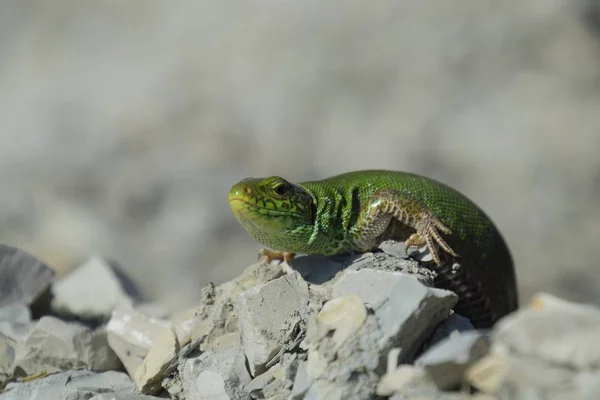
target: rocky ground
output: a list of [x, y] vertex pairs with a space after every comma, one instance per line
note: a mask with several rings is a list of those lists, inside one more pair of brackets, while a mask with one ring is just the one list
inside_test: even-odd
[[26, 252], [0, 245], [0, 399], [135, 400], [166, 398], [181, 400], [219, 399], [482, 399], [595, 399], [600, 389], [600, 351], [595, 344], [600, 333], [600, 310], [591, 306], [572, 303], [542, 292], [517, 312], [504, 318], [490, 331], [475, 330], [467, 319], [451, 311], [457, 300], [455, 293], [432, 287], [433, 273], [419, 264], [424, 254], [404, 255], [402, 243], [386, 243], [380, 251], [347, 257], [297, 257], [291, 265], [254, 263], [235, 279], [219, 285], [210, 284], [203, 288], [199, 305], [171, 314], [158, 304], [140, 302], [133, 283], [122, 272], [121, 268], [100, 257], [93, 257], [67, 276], [56, 278], [53, 270]]

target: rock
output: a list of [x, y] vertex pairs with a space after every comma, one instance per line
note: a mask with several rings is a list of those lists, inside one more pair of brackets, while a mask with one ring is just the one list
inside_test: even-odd
[[392, 240], [387, 240], [382, 242], [381, 242], [378, 248], [385, 253], [401, 259], [409, 257], [406, 251], [404, 242], [399, 242]]
[[508, 352], [505, 348], [500, 348], [492, 346], [488, 355], [483, 358], [467, 369], [465, 373], [465, 380], [470, 383], [473, 387], [485, 393], [492, 394], [499, 391], [507, 375], [510, 364]]
[[299, 273], [305, 281], [313, 285], [321, 285], [331, 280], [340, 271], [344, 268], [343, 263], [332, 257], [327, 257], [316, 255], [308, 255], [304, 256], [299, 256], [294, 259], [292, 263], [292, 268]]
[[145, 394], [155, 394], [162, 390], [161, 384], [164, 377], [164, 373], [175, 359], [180, 348], [176, 335], [170, 323], [168, 326], [164, 327], [146, 356], [143, 361], [142, 365], [137, 368], [133, 375], [134, 380], [139, 390]]
[[426, 350], [440, 341], [446, 338], [462, 332], [467, 332], [475, 330], [475, 329], [469, 319], [455, 313], [452, 313], [437, 326], [431, 336], [425, 342], [423, 350]]
[[457, 295], [451, 291], [425, 286], [420, 279], [415, 276], [407, 274], [400, 274], [387, 299], [375, 312], [383, 335], [378, 346], [385, 354], [393, 347], [400, 347], [402, 350], [399, 356], [399, 362], [403, 363], [412, 361], [418, 349], [429, 336], [438, 324], [447, 317], [450, 311], [457, 301]]
[[54, 271], [36, 258], [29, 254], [16, 248], [0, 244], [0, 307], [15, 303], [24, 304], [30, 306], [43, 294], [47, 291], [51, 284], [54, 277]]
[[142, 364], [144, 359], [165, 327], [169, 326], [169, 321], [161, 320], [150, 317], [133, 308], [128, 305], [120, 305], [113, 313], [106, 327], [108, 340], [109, 345], [119, 358], [130, 375], [133, 377], [137, 370]]
[[406, 274], [399, 272], [366, 268], [355, 271], [350, 270], [344, 273], [342, 277], [333, 285], [332, 296], [337, 297], [346, 296], [350, 294], [354, 294], [360, 297], [367, 306], [374, 310], [378, 310], [388, 299], [393, 288]]
[[0, 334], [0, 388], [6, 379], [13, 375], [13, 369], [15, 358], [15, 351], [16, 343], [15, 341]]
[[56, 282], [52, 288], [53, 296], [51, 306], [53, 311], [59, 315], [76, 316], [82, 319], [91, 319], [108, 320], [116, 307], [120, 305], [131, 305], [137, 294], [130, 281], [116, 266], [110, 264], [100, 257], [93, 257], [84, 264]]
[[416, 276], [428, 285], [432, 286], [437, 273], [426, 267], [422, 267], [416, 260], [401, 259], [391, 255], [381, 252], [372, 253], [368, 252], [355, 257], [348, 257], [343, 264], [346, 266], [344, 273], [351, 271], [358, 271], [364, 269], [368, 269], [395, 272], [402, 272]]
[[153, 396], [143, 395], [131, 394], [119, 393], [115, 393], [107, 394], [106, 393], [102, 394], [96, 395], [88, 400], [159, 400], [162, 398]]
[[319, 398], [326, 395], [348, 398], [369, 398], [373, 395], [378, 376], [376, 372], [380, 362], [380, 350], [378, 346], [381, 340], [382, 334], [376, 317], [370, 313], [358, 330], [345, 339], [341, 347], [338, 348], [334, 335], [320, 327], [316, 318], [312, 318], [308, 326], [306, 339], [308, 343], [307, 376], [312, 385], [307, 393], [307, 397]]
[[237, 307], [242, 344], [252, 376], [256, 376], [267, 369], [266, 365], [281, 349], [288, 334], [297, 324], [306, 317], [309, 296], [307, 283], [302, 279], [299, 273], [295, 272], [251, 288], [239, 295], [237, 301]]
[[15, 367], [21, 374], [28, 375], [45, 372], [49, 373], [75, 369], [86, 368], [101, 371], [121, 368], [121, 364], [115, 353], [111, 349], [108, 344], [105, 331], [101, 329], [92, 330], [82, 324], [71, 322], [65, 322], [53, 317], [42, 317], [21, 343], [16, 346]]
[[125, 373], [113, 371], [109, 371], [100, 373], [83, 370], [78, 371], [69, 371], [51, 375], [38, 379], [23, 383], [12, 383], [7, 386], [7, 391], [0, 396], [1, 400], [57, 400], [61, 399], [72, 400], [87, 400], [98, 394], [114, 393], [123, 394], [135, 394], [135, 385]]
[[309, 389], [311, 385], [308, 377], [307, 368], [307, 361], [301, 361], [298, 366], [294, 379], [291, 395], [291, 400], [302, 400], [305, 394]]
[[412, 365], [400, 365], [395, 369], [386, 373], [377, 384], [376, 394], [380, 396], [389, 396], [395, 393], [403, 390], [410, 384], [418, 380], [425, 379], [426, 373], [423, 369]]
[[0, 334], [15, 341], [21, 341], [28, 333], [33, 325], [31, 321], [31, 314], [29, 309], [25, 304], [13, 303], [11, 304], [0, 308]]
[[542, 293], [535, 296], [529, 305], [504, 318], [497, 323], [491, 334], [492, 344], [489, 355], [468, 369], [466, 376], [468, 382], [474, 387], [486, 393], [501, 397], [509, 396], [515, 398], [535, 397], [540, 398], [551, 392], [553, 398], [562, 399], [596, 399], [600, 390], [600, 352], [595, 343], [600, 333], [600, 310], [591, 306], [572, 303], [547, 294]]
[[365, 321], [367, 316], [367, 311], [360, 297], [353, 295], [333, 299], [325, 303], [323, 307], [316, 317], [318, 328], [323, 336], [330, 333], [328, 332], [333, 332], [332, 339], [334, 352], [340, 348], [351, 335], [355, 334], [360, 328]]
[[472, 365], [488, 353], [488, 344], [484, 336], [480, 332], [472, 331], [451, 336], [441, 341], [429, 349], [415, 361], [415, 365], [421, 367], [428, 373], [439, 389], [444, 390], [451, 390], [459, 388], [463, 381], [465, 371]]
[[297, 354], [286, 354], [282, 357], [282, 361], [272, 367], [264, 373], [253, 379], [246, 387], [252, 398], [259, 399], [282, 398], [288, 399], [291, 394], [293, 385], [299, 362], [299, 358]]
[[176, 377], [165, 386], [173, 398], [189, 400], [204, 399], [228, 399], [235, 400], [248, 399], [248, 393], [244, 390], [244, 386], [250, 383], [250, 377], [245, 366], [244, 356], [240, 348], [232, 348], [224, 350], [209, 350], [195, 357], [180, 361]]
[[202, 338], [202, 349], [209, 349], [213, 347], [213, 342], [228, 334], [238, 331], [238, 317], [235, 303], [238, 295], [244, 291], [282, 276], [283, 274], [280, 266], [269, 264], [258, 263], [250, 266], [237, 278], [218, 286], [210, 284], [202, 288], [202, 297], [194, 319], [192, 323], [191, 341], [195, 342]]
[[499, 321], [493, 331], [492, 336], [494, 343], [504, 345], [514, 352], [543, 360], [556, 365], [577, 369], [600, 368], [600, 346], [596, 345], [600, 334], [600, 309], [589, 305], [585, 305], [568, 302], [551, 295], [543, 293], [535, 296], [527, 308], [523, 308]]

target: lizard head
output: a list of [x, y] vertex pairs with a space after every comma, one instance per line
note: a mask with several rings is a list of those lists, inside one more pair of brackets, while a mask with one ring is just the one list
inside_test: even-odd
[[240, 223], [256, 241], [267, 247], [281, 247], [283, 243], [278, 243], [278, 237], [283, 241], [291, 234], [301, 234], [312, 225], [313, 217], [313, 201], [310, 195], [302, 188], [280, 177], [275, 176], [266, 178], [247, 178], [233, 185], [229, 193], [228, 200], [234, 214]]

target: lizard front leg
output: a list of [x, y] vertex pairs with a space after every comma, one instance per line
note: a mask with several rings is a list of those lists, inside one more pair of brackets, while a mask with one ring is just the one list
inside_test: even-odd
[[441, 236], [440, 232], [448, 235], [453, 234], [451, 230], [435, 217], [433, 213], [422, 203], [409, 194], [395, 190], [382, 190], [377, 192], [371, 197], [362, 211], [358, 224], [360, 231], [358, 235], [357, 244], [363, 248], [373, 246], [377, 237], [384, 233], [392, 218], [416, 231], [405, 242], [406, 249], [412, 246], [418, 247], [426, 245], [436, 265], [441, 265], [441, 261], [435, 243], [436, 243], [445, 251], [455, 257], [459, 257]]
[[273, 260], [279, 260], [285, 262], [289, 264], [294, 258], [294, 253], [286, 252], [277, 250], [273, 250], [264, 248], [259, 249], [259, 258], [263, 258], [263, 262], [268, 264]]

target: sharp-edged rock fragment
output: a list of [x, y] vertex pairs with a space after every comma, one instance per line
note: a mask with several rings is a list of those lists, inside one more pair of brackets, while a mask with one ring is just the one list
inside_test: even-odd
[[75, 400], [89, 399], [95, 395], [108, 393], [129, 394], [135, 394], [135, 386], [131, 380], [125, 373], [114, 371], [108, 371], [100, 373], [83, 370], [77, 371], [69, 371], [51, 375], [23, 383], [12, 383], [7, 386], [7, 391], [0, 396], [2, 400], [56, 400], [60, 399]]
[[471, 385], [486, 393], [500, 397], [525, 398], [529, 396], [539, 398], [546, 397], [550, 392], [555, 399], [596, 399], [600, 390], [600, 352], [596, 343], [600, 333], [600, 309], [592, 306], [573, 303], [542, 293], [535, 296], [529, 305], [504, 318], [497, 323], [491, 334], [492, 344], [490, 354], [471, 367], [465, 375]]
[[16, 343], [11, 339], [4, 336], [0, 335], [0, 388], [2, 385], [13, 373], [13, 367], [15, 359], [15, 351]]
[[237, 400], [248, 399], [249, 395], [244, 388], [250, 381], [250, 377], [245, 366], [245, 358], [240, 348], [231, 348], [223, 350], [209, 350], [195, 357], [187, 359], [179, 366], [175, 379], [171, 380], [166, 386], [170, 394], [177, 399], [224, 399]]
[[549, 294], [542, 293], [535, 296], [527, 308], [523, 308], [499, 321], [493, 331], [492, 336], [494, 343], [504, 345], [513, 351], [523, 355], [537, 358], [553, 364], [577, 369], [600, 368], [600, 347], [597, 342], [600, 337], [600, 309], [589, 305], [577, 304], [563, 300]]
[[54, 312], [60, 315], [75, 316], [84, 319], [91, 319], [108, 320], [117, 306], [133, 304], [136, 293], [130, 280], [118, 268], [99, 257], [92, 257], [87, 262], [56, 282], [52, 287], [53, 297], [51, 305]]
[[[225, 335], [238, 331], [238, 317], [235, 305], [237, 296], [244, 291], [282, 276], [283, 274], [280, 266], [269, 264], [258, 263], [250, 266], [237, 278], [218, 286], [210, 283], [202, 289], [202, 297], [194, 318], [192, 322], [191, 341], [195, 342], [202, 339], [202, 349], [210, 349], [214, 347], [213, 342], [218, 341]], [[184, 332], [178, 329], [178, 336]]]
[[133, 377], [137, 370], [142, 364], [151, 347], [156, 343], [158, 337], [169, 324], [169, 321], [162, 320], [150, 317], [127, 305], [121, 305], [114, 312], [106, 327], [109, 345], [117, 355], [130, 375]]
[[143, 361], [142, 365], [137, 368], [133, 375], [134, 380], [139, 390], [145, 394], [155, 394], [162, 390], [161, 384], [166, 370], [176, 358], [180, 347], [175, 332], [170, 324], [164, 327], [156, 339]]
[[298, 364], [296, 373], [294, 377], [294, 381], [291, 394], [291, 400], [300, 400], [304, 398], [304, 396], [311, 386], [307, 371], [307, 361], [302, 361]]
[[465, 371], [472, 365], [488, 353], [489, 348], [487, 340], [480, 332], [474, 331], [470, 331], [444, 339], [429, 349], [415, 361], [415, 365], [422, 367], [428, 373], [439, 389], [444, 390], [451, 390], [459, 388], [463, 382]]
[[65, 322], [53, 317], [42, 317], [22, 342], [18, 343], [16, 350], [15, 366], [22, 374], [29, 375], [43, 372], [48, 373], [76, 369], [87, 368], [99, 371], [121, 368], [121, 363], [108, 344], [105, 331], [101, 329], [93, 330], [81, 324], [70, 322]]
[[442, 340], [453, 335], [465, 332], [474, 331], [475, 329], [469, 319], [455, 313], [452, 313], [437, 326], [431, 336], [427, 339], [423, 350], [425, 350]]
[[412, 361], [421, 344], [428, 338], [438, 324], [448, 316], [452, 308], [457, 303], [457, 295], [450, 291], [426, 286], [415, 276], [403, 273], [390, 291], [387, 299], [375, 312], [383, 334], [378, 348], [386, 353], [393, 347], [400, 347], [402, 350], [399, 356], [399, 362], [403, 363]]
[[365, 268], [357, 271], [350, 270], [344, 273], [342, 277], [333, 285], [332, 296], [337, 297], [346, 296], [352, 294], [356, 295], [362, 299], [365, 304], [374, 310], [378, 310], [388, 299], [393, 288], [406, 274], [401, 272]]
[[102, 394], [96, 395], [88, 400], [159, 400], [164, 398], [152, 396], [144, 395], [133, 394], [119, 393], [106, 393]]
[[299, 273], [295, 272], [264, 284], [253, 287], [239, 295], [237, 301], [237, 309], [243, 349], [247, 359], [251, 373], [254, 377], [267, 369], [266, 364], [278, 353], [285, 341], [286, 336], [295, 325], [305, 318], [309, 301], [308, 286]]
[[15, 341], [20, 341], [25, 337], [33, 326], [31, 319], [31, 314], [29, 308], [23, 304], [15, 303], [0, 308], [0, 335], [10, 338]]
[[344, 268], [343, 263], [332, 258], [317, 255], [297, 256], [293, 261], [293, 269], [300, 273], [303, 279], [307, 282], [313, 285], [320, 285], [329, 281], [340, 271]]
[[343, 297], [336, 298], [326, 302], [316, 318], [318, 329], [323, 336], [327, 335], [331, 332], [333, 332], [331, 337], [334, 351], [336, 351], [344, 344], [347, 339], [358, 331], [365, 321], [367, 317], [367, 311], [361, 298], [355, 295], [351, 295]]
[[389, 396], [397, 392], [404, 390], [409, 384], [413, 384], [415, 381], [425, 379], [426, 372], [421, 368], [411, 365], [406, 364], [399, 366], [395, 369], [386, 373], [377, 384], [376, 394], [380, 396]]
[[54, 271], [35, 257], [19, 249], [1, 244], [0, 245], [0, 307], [15, 303], [25, 304], [31, 306], [37, 298], [47, 291], [51, 284], [54, 277]]
[[246, 390], [250, 393], [251, 397], [257, 399], [266, 399], [277, 398], [288, 399], [291, 394], [295, 376], [297, 372], [298, 365], [300, 361], [297, 354], [285, 354], [282, 358], [281, 362], [272, 367], [264, 373], [256, 377], [246, 386]]

